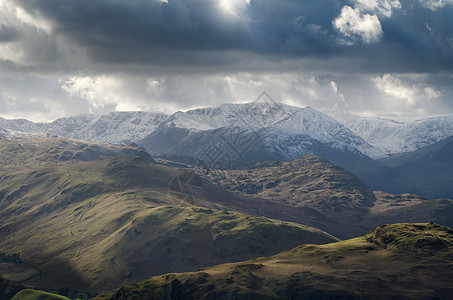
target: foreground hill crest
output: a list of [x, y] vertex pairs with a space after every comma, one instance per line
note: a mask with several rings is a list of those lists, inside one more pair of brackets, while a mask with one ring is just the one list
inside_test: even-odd
[[192, 273], [170, 274], [151, 278], [144, 282], [121, 288], [112, 294], [102, 296], [97, 299], [215, 299], [220, 298], [237, 299], [377, 299], [397, 297], [407, 299], [451, 299], [453, 292], [451, 281], [453, 274], [453, 231], [436, 224], [420, 223], [418, 224], [397, 224], [380, 226], [362, 237], [326, 245], [304, 245], [268, 258], [260, 258], [245, 262], [221, 265], [208, 268]]

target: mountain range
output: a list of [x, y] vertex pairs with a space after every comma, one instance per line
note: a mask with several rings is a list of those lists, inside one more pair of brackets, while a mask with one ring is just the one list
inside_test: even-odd
[[[448, 137], [453, 136], [453, 116], [440, 116], [408, 122], [399, 122], [389, 119], [370, 117], [363, 117], [334, 108], [319, 111], [309, 107], [301, 108], [273, 102], [255, 102], [243, 104], [224, 104], [217, 107], [195, 109], [170, 115], [150, 112], [117, 112], [104, 115], [81, 115], [58, 119], [50, 123], [35, 123], [25, 120], [10, 120], [0, 119], [0, 136], [55, 136], [115, 144], [136, 143], [151, 153], [169, 158], [174, 161], [197, 161], [210, 168], [228, 168], [233, 161], [268, 160], [291, 161], [308, 154], [318, 155], [351, 171], [376, 190], [397, 193], [414, 193], [428, 198], [453, 197], [453, 187], [449, 180], [452, 176], [451, 162], [448, 158]], [[438, 151], [439, 147], [444, 147], [444, 151]], [[428, 167], [429, 172], [422, 172]]]
[[[36, 298], [50, 292], [73, 298], [85, 298], [120, 289], [103, 297], [109, 299], [135, 299], [152, 294], [159, 300], [169, 293], [172, 299], [206, 297], [220, 294], [238, 298], [274, 298], [281, 299], [309, 295], [357, 297], [372, 295], [377, 291], [370, 286], [378, 282], [389, 289], [389, 295], [413, 295], [423, 285], [422, 294], [446, 297], [452, 293], [438, 277], [449, 275], [450, 231], [441, 226], [453, 227], [453, 200], [444, 198], [428, 199], [412, 194], [394, 194], [376, 191], [351, 172], [319, 156], [308, 155], [292, 160], [251, 160], [244, 157], [230, 162], [229, 168], [205, 169], [192, 162], [172, 161], [170, 155], [164, 156], [148, 152], [136, 144], [117, 145], [59, 137], [20, 134], [16, 135], [8, 131], [0, 139], [0, 279], [0, 297], [17, 293], [15, 300], [30, 294]], [[227, 134], [242, 127], [222, 127], [206, 130], [182, 129], [188, 131], [187, 150], [196, 149], [193, 137], [211, 134], [203, 143], [217, 143], [214, 132]], [[421, 159], [435, 150], [448, 159], [450, 143], [446, 140], [428, 150], [404, 159], [404, 164]], [[389, 286], [390, 279], [407, 270], [418, 273], [424, 284], [401, 277], [400, 287]], [[400, 223], [434, 222], [441, 225], [404, 225], [373, 230], [378, 225]], [[410, 267], [405, 264], [392, 265], [391, 271], [382, 268], [389, 259], [396, 263], [402, 256], [414, 262]], [[248, 129], [248, 133], [295, 129], [271, 126]], [[250, 148], [255, 152], [268, 139], [276, 138], [267, 132]], [[342, 140], [351, 132], [339, 126], [336, 132]], [[387, 157], [387, 168], [400, 167], [396, 162]], [[288, 122], [288, 117], [280, 116], [267, 122]], [[316, 113], [309, 108], [291, 116]], [[328, 116], [322, 114], [326, 127], [330, 129]], [[359, 287], [368, 281], [369, 293]], [[243, 262], [258, 257], [270, 257], [251, 262]], [[271, 278], [266, 276], [268, 268], [273, 270]], [[373, 266], [381, 271], [376, 278]], [[310, 271], [301, 275], [296, 269]], [[30, 290], [26, 287], [38, 288], [45, 291]], [[430, 259], [434, 254], [438, 261]]]

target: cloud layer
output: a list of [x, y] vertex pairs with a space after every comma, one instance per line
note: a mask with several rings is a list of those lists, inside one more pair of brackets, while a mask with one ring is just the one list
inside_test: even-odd
[[[44, 120], [81, 112], [103, 113], [112, 110], [158, 110], [170, 111], [227, 102], [251, 101], [265, 89], [277, 100], [300, 105], [324, 106], [339, 105], [353, 110], [389, 114], [427, 115], [453, 111], [451, 87], [453, 83], [453, 0], [353, 0], [347, 1], [281, 0], [103, 0], [82, 2], [73, 0], [2, 0], [0, 6], [0, 116], [10, 117], [27, 116]], [[395, 92], [390, 86], [404, 87], [406, 92]]]

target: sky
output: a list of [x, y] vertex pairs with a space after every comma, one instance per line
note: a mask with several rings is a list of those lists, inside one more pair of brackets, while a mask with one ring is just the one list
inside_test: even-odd
[[45, 123], [60, 117], [84, 113], [104, 114], [113, 111], [160, 111], [168, 113], [193, 108], [254, 101], [264, 90], [276, 101], [298, 106], [309, 106], [319, 109], [332, 106], [364, 115], [389, 117], [403, 120], [453, 113], [453, 0], [203, 0], [101, 0], [91, 1], [69, 0], [0, 0], [0, 118], [24, 118]]

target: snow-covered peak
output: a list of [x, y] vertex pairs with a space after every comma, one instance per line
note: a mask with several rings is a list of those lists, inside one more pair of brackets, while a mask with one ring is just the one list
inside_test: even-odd
[[4, 129], [1, 129], [0, 127], [0, 137], [8, 135], [8, 131]]
[[278, 126], [297, 129], [301, 132], [324, 142], [336, 141], [357, 149], [364, 154], [375, 159], [384, 155], [382, 151], [373, 147], [362, 138], [351, 131], [347, 127], [326, 114], [309, 107], [305, 108], [301, 109], [287, 118], [277, 123]]
[[146, 112], [113, 112], [106, 115], [100, 115], [84, 114], [61, 118], [49, 123], [35, 123], [25, 120], [10, 120], [0, 119], [0, 127], [7, 129], [16, 134], [23, 133], [57, 136], [117, 144], [130, 143], [142, 139], [150, 134], [162, 123], [168, 118], [168, 115], [162, 113]]
[[271, 126], [299, 110], [301, 108], [278, 103], [270, 103], [272, 104], [257, 102], [242, 104], [224, 104], [217, 107], [203, 108], [196, 109], [185, 112], [178, 112], [172, 115], [166, 122], [167, 126], [171, 126], [196, 130], [210, 130], [219, 128], [232, 126], [247, 127], [264, 127]]
[[142, 139], [153, 132], [161, 123], [168, 119], [168, 115], [162, 113], [146, 112], [113, 112], [106, 115], [79, 115], [71, 117], [58, 119], [53, 122], [48, 126], [47, 130], [50, 134], [80, 139], [93, 140], [115, 144], [130, 143]]
[[443, 139], [453, 135], [453, 116], [449, 115], [447, 116], [435, 117], [408, 122], [399, 122], [391, 119], [375, 117], [363, 117], [335, 108], [323, 109], [323, 111], [347, 127], [353, 132], [365, 140], [374, 147], [379, 148], [387, 154], [391, 154], [414, 151], [421, 148], [435, 143]]

